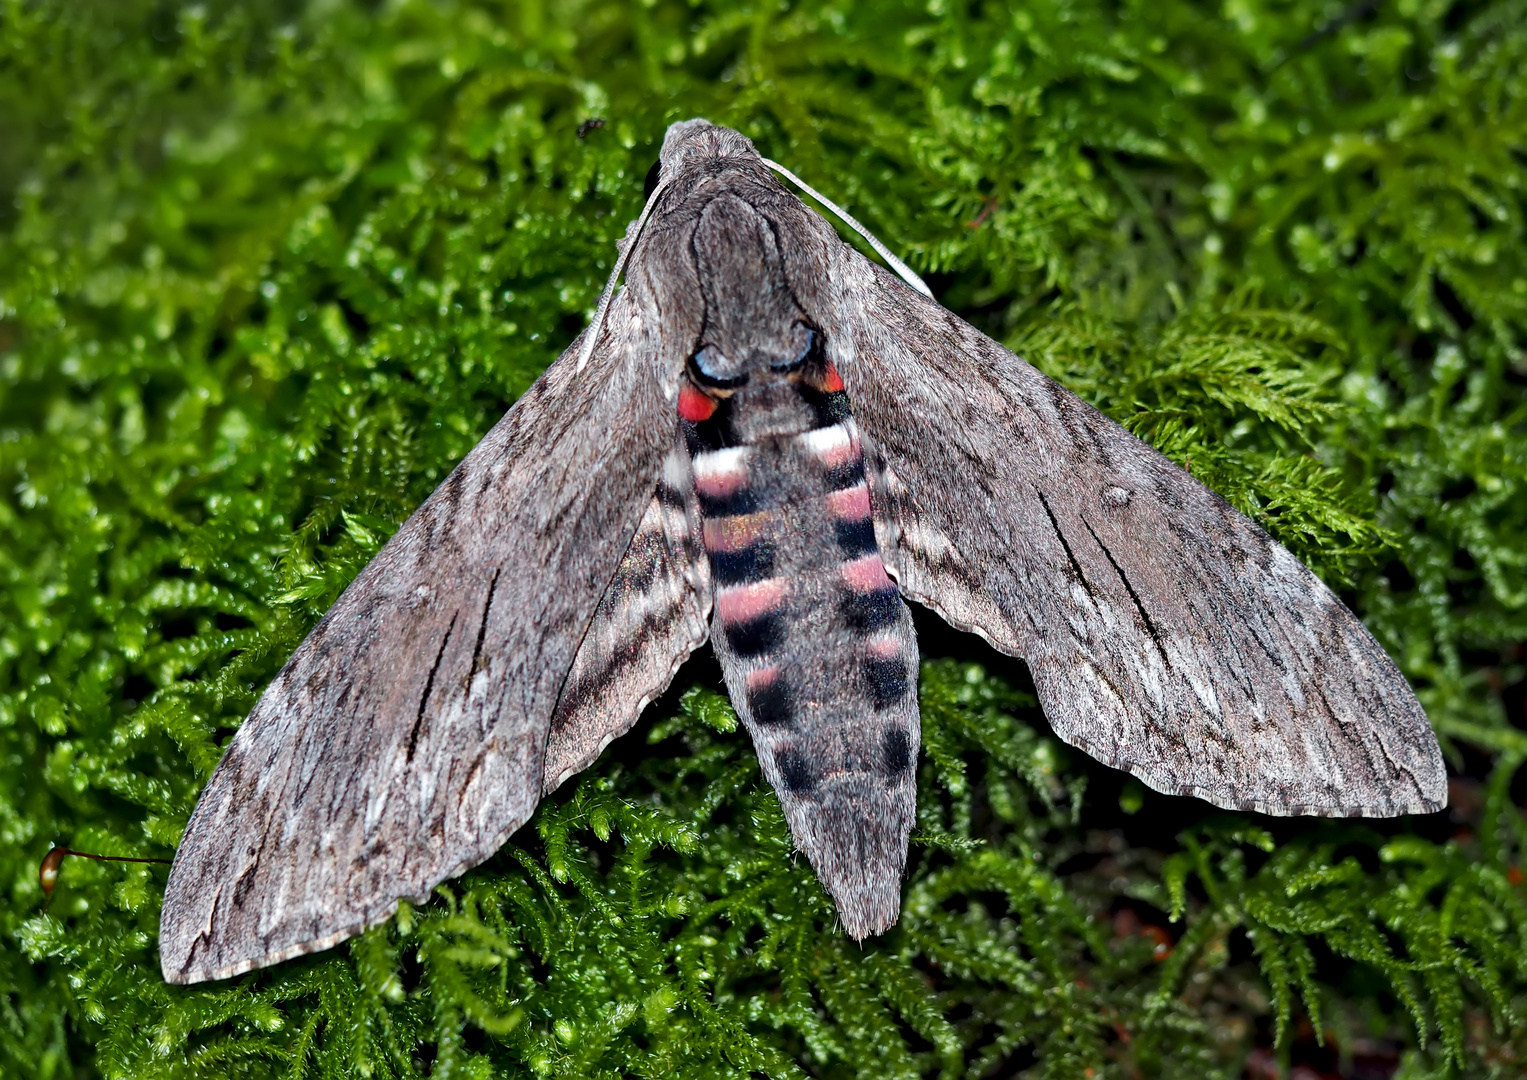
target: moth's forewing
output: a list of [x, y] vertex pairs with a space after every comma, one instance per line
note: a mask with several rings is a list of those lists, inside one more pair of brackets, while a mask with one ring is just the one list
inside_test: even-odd
[[191, 818], [170, 874], [161, 921], [161, 964], [167, 980], [182, 983], [221, 978], [331, 945], [389, 916], [401, 896], [423, 903], [437, 883], [489, 857], [529, 816], [542, 793], [546, 739], [559, 694], [596, 610], [653, 496], [663, 459], [674, 443], [676, 379], [694, 332], [683, 279], [670, 290], [660, 268], [640, 263], [614, 306], [588, 366], [576, 372], [577, 343], [541, 378], [404, 525], [297, 649], [235, 736]]
[[1319, 579], [1257, 525], [1168, 459], [974, 328], [845, 247], [835, 253], [838, 364], [857, 406], [875, 488], [876, 522], [889, 567], [905, 595], [1029, 664], [1047, 717], [1060, 737], [1163, 792], [1197, 796], [1220, 806], [1266, 813], [1381, 816], [1433, 811], [1446, 804], [1445, 773], [1437, 740], [1410, 686], [1368, 631]]

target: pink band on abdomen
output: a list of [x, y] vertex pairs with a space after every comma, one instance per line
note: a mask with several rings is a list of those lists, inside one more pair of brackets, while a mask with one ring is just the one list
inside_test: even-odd
[[830, 493], [826, 498], [830, 512], [837, 518], [848, 521], [861, 520], [870, 516], [871, 508], [867, 486], [861, 483], [852, 487]]
[[892, 587], [892, 583], [886, 573], [879, 554], [872, 554], [843, 564], [841, 570], [845, 582], [849, 588], [857, 592], [873, 592]]
[[758, 583], [721, 590], [717, 597], [718, 612], [723, 622], [734, 623], [749, 622], [772, 611], [781, 605], [786, 593], [786, 582], [778, 577]]

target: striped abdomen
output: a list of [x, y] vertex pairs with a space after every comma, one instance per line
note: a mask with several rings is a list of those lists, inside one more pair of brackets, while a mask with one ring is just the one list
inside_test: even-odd
[[856, 938], [895, 922], [907, 839], [915, 811], [914, 767], [920, 742], [916, 694], [917, 650], [911, 617], [880, 561], [857, 431], [837, 372], [823, 362], [788, 374], [757, 370], [739, 386], [705, 391], [686, 381], [680, 400], [715, 591], [711, 635], [734, 704], [752, 736], [765, 774], [779, 793], [797, 843], [808, 854]]

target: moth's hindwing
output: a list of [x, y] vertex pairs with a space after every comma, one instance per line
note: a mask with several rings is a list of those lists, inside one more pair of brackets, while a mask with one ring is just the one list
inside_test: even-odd
[[1267, 813], [1382, 816], [1436, 810], [1445, 802], [1445, 774], [1437, 741], [1411, 688], [1372, 636], [1319, 579], [1260, 528], [1176, 465], [1019, 358], [844, 246], [835, 263], [838, 364], [856, 403], [876, 491], [877, 527], [902, 593], [1028, 662], [1047, 716], [1060, 737], [1166, 793], [1195, 795], [1221, 806]]
[[710, 603], [710, 568], [700, 541], [700, 527], [692, 491], [689, 453], [680, 437], [665, 458], [663, 474], [627, 550], [605, 592], [565, 682], [551, 723], [546, 751], [544, 786], [547, 793], [590, 765], [611, 741], [630, 729], [645, 707], [666, 689], [683, 660], [707, 640]]

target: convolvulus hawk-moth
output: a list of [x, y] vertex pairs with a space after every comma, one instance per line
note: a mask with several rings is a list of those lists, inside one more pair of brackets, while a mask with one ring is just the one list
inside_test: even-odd
[[1444, 803], [1444, 770], [1435, 736], [1408, 685], [1368, 632], [1316, 577], [1258, 527], [1177, 466], [898, 277], [863, 258], [779, 181], [745, 136], [696, 119], [668, 129], [654, 191], [627, 236], [594, 321], [398, 531], [299, 647], [241, 726], [201, 798], [173, 862], [161, 920], [162, 971], [174, 983], [221, 978], [338, 943], [488, 857], [530, 816], [540, 797], [589, 764], [666, 688], [682, 661], [708, 639], [793, 833], [856, 939], [894, 923], [916, 796], [918, 656], [908, 598], [1028, 662], [1046, 713], [1060, 737], [1159, 790], [1272, 814], [1388, 815], [1433, 810]]

